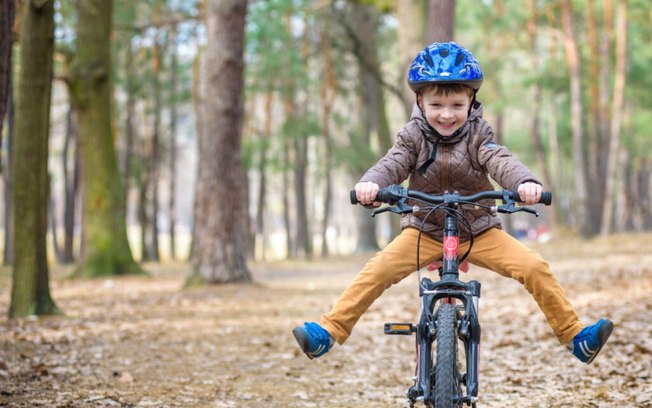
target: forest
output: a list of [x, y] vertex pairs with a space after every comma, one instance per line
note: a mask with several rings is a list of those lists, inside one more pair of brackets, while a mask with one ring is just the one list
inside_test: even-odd
[[[505, 230], [546, 255], [580, 310], [592, 317], [612, 313], [626, 333], [614, 340], [614, 357], [593, 366], [595, 381], [573, 382], [582, 370], [575, 365], [557, 375], [552, 368], [569, 363], [548, 353], [556, 345], [532, 299], [473, 266], [470, 276], [479, 276], [496, 294], [488, 296], [487, 331], [500, 334], [487, 340], [486, 406], [652, 406], [650, 325], [637, 336], [638, 324], [652, 318], [652, 304], [645, 294], [652, 288], [652, 134], [652, 79], [647, 70], [652, 57], [652, 9], [646, 0], [2, 0], [0, 7], [0, 241], [3, 261], [0, 272], [0, 406], [402, 406], [414, 345], [377, 337], [377, 330], [387, 318], [405, 319], [417, 313], [415, 282], [411, 277], [390, 290], [400, 303], [385, 299], [375, 305], [350, 346], [338, 350], [334, 360], [317, 365], [330, 376], [323, 387], [289, 334], [292, 326], [325, 312], [369, 255], [384, 247], [400, 230], [398, 216], [370, 217], [370, 210], [351, 205], [348, 194], [360, 177], [392, 147], [397, 132], [409, 119], [416, 99], [405, 78], [414, 56], [433, 42], [454, 41], [472, 51], [482, 67], [485, 81], [477, 95], [498, 142], [535, 173], [553, 197], [552, 206], [537, 208], [542, 217], [500, 217]], [[520, 337], [544, 342], [533, 356], [519, 347]], [[272, 357], [262, 367], [256, 364], [261, 348]], [[545, 382], [522, 368], [533, 364]], [[374, 351], [365, 355], [364, 340], [374, 343]], [[515, 313], [510, 321], [500, 310]], [[613, 298], [626, 301], [614, 308]]]

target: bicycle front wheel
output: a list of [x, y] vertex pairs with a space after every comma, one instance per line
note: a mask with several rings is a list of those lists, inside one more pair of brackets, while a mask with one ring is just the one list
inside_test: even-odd
[[456, 408], [462, 406], [461, 382], [459, 373], [458, 360], [457, 315], [456, 306], [452, 304], [445, 303], [440, 306], [437, 312], [436, 320], [437, 334], [437, 344], [436, 348], [437, 352], [436, 361], [434, 369], [434, 399], [436, 408]]

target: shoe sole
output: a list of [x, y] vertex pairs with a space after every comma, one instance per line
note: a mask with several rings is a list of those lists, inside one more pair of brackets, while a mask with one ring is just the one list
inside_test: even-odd
[[302, 351], [308, 358], [312, 360], [314, 358], [308, 354], [305, 350], [309, 345], [309, 339], [304, 336], [302, 328], [298, 327], [297, 327], [292, 330], [292, 334], [293, 334], [298, 344]]
[[599, 353], [604, 345], [605, 345], [612, 332], [614, 325], [610, 320], [606, 320], [606, 321], [600, 328], [598, 332], [598, 336], [600, 340], [600, 344], [598, 348], [590, 359], [586, 363], [587, 365], [591, 363]]

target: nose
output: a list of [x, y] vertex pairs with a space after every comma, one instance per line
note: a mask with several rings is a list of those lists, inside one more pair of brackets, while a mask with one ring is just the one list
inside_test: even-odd
[[452, 109], [449, 107], [445, 107], [442, 109], [441, 116], [445, 118], [450, 118], [454, 116], [453, 113]]

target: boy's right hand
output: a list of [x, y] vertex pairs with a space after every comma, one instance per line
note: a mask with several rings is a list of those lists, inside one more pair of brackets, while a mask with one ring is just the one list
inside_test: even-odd
[[377, 208], [382, 203], [374, 201], [380, 189], [379, 185], [375, 183], [371, 182], [362, 182], [356, 184], [354, 189], [355, 189], [357, 200], [363, 205], [372, 205]]

